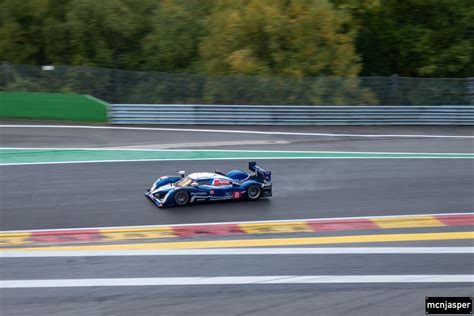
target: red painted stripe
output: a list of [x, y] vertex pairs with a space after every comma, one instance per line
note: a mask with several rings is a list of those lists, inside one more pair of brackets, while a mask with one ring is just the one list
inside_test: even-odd
[[474, 215], [470, 214], [466, 214], [468, 215], [447, 215], [433, 216], [447, 226], [465, 226], [474, 225]]
[[330, 220], [332, 221], [321, 220], [307, 221], [306, 223], [316, 231], [328, 231], [351, 230], [361, 230], [376, 229], [380, 229], [380, 227], [368, 219], [359, 219], [355, 220]]
[[32, 242], [56, 243], [67, 242], [90, 241], [98, 241], [102, 239], [102, 237], [99, 230], [85, 230], [63, 231], [60, 230], [56, 231], [36, 232], [32, 232], [31, 237]]
[[227, 235], [245, 233], [238, 225], [234, 224], [222, 224], [220, 225], [204, 225], [182, 226], [174, 226], [172, 227], [176, 235], [183, 237], [197, 236], [208, 235]]

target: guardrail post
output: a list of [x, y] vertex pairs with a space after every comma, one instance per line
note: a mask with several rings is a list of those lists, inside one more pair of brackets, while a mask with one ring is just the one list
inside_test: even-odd
[[469, 77], [468, 79], [467, 77], [468, 91], [469, 91], [470, 103], [472, 105], [474, 105], [474, 77]]
[[[0, 81], [0, 86], [2, 86], [3, 85], [6, 89], [9, 79], [9, 73], [11, 72], [9, 68], [10, 68], [8, 63], [7, 62], [3, 62], [2, 65], [2, 69], [3, 79], [4, 80]], [[2, 90], [1, 88], [0, 90]]]
[[399, 79], [398, 74], [392, 74], [391, 79], [391, 104], [394, 105], [400, 105], [399, 94]]

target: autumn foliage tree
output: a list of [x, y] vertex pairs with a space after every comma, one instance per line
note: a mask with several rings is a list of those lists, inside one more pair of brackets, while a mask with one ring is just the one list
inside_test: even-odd
[[350, 16], [335, 9], [332, 4], [324, 0], [303, 0], [279, 1], [269, 0], [255, 1], [238, 0], [234, 1], [222, 1], [207, 18], [206, 25], [209, 33], [200, 44], [201, 63], [203, 71], [214, 74], [244, 74], [306, 76], [328, 75], [347, 76], [357, 75], [360, 69], [359, 58], [355, 51], [354, 38], [355, 34], [349, 26]]
[[219, 0], [8, 0], [0, 0], [0, 62], [15, 64], [32, 64], [79, 65], [147, 71], [234, 75], [287, 76], [295, 77], [328, 76], [352, 77], [357, 75], [386, 76], [394, 74], [419, 77], [474, 77], [474, 1], [460, 0]]
[[456, 0], [384, 0], [381, 5], [370, 8], [362, 16], [363, 23], [358, 38], [358, 51], [363, 58], [363, 75], [385, 75], [397, 74], [402, 76], [419, 77], [474, 77], [474, 1]]

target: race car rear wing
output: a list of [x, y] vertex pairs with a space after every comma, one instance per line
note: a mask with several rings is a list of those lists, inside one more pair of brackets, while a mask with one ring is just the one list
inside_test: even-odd
[[266, 170], [263, 168], [257, 165], [256, 162], [249, 162], [249, 167], [248, 165], [249, 170], [250, 170], [256, 173], [257, 180], [260, 182], [264, 183], [270, 183], [271, 181], [271, 171]]

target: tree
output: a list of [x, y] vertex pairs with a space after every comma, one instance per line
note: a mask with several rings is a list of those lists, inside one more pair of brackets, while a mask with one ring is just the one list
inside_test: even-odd
[[44, 7], [40, 1], [34, 0], [17, 1], [13, 0], [4, 0], [0, 2], [0, 61], [7, 61], [13, 63], [30, 63], [33, 61], [41, 61], [45, 60], [44, 56], [44, 52], [41, 45], [43, 20], [47, 14]]
[[168, 0], [162, 4], [155, 14], [152, 19], [152, 30], [143, 40], [144, 55], [146, 56], [146, 67], [150, 70], [170, 72], [183, 71], [189, 71], [199, 58], [198, 45], [205, 33], [204, 21], [213, 5], [214, 0], [201, 1], [197, 2], [184, 0]]
[[91, 65], [131, 69], [138, 69], [143, 63], [143, 59], [141, 47], [143, 37], [151, 30], [150, 19], [158, 5], [155, 0], [144, 0], [139, 3], [131, 0], [103, 0], [99, 1], [91, 0], [26, 0], [22, 1], [10, 0], [2, 0], [0, 4], [0, 59], [12, 63], [45, 64]]
[[213, 12], [207, 19], [206, 24], [208, 36], [204, 38], [200, 46], [201, 69], [210, 74], [248, 74], [306, 76], [332, 75], [343, 76], [356, 76], [360, 69], [359, 58], [355, 51], [354, 44], [355, 33], [351, 27], [349, 15], [334, 8], [332, 4], [325, 0], [264, 0], [258, 1], [236, 0], [234, 1], [220, 1]]
[[141, 34], [146, 33], [149, 23], [146, 18], [133, 11], [126, 1], [112, 0], [73, 0], [66, 15], [67, 24], [69, 35], [69, 46], [71, 51], [70, 64], [79, 65], [95, 65], [109, 67], [131, 69], [139, 67], [141, 60]]
[[427, 77], [468, 77], [474, 75], [474, 2], [462, 0], [387, 0], [363, 14], [363, 24], [358, 40], [358, 51], [362, 54], [364, 66], [362, 75], [385, 75], [398, 74], [402, 76]]

